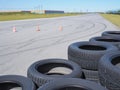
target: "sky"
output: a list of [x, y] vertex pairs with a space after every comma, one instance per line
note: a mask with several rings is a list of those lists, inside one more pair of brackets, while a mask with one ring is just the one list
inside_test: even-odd
[[36, 10], [34, 9], [41, 10], [62, 10], [66, 12], [87, 12], [85, 11], [92, 12], [104, 12], [110, 10], [116, 10], [120, 9], [120, 0], [0, 0], [0, 10]]

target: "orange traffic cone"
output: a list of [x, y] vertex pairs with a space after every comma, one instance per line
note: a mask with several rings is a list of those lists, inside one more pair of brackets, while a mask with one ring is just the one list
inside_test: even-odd
[[38, 24], [37, 29], [37, 31], [40, 31], [40, 26]]
[[16, 29], [15, 25], [13, 28], [13, 32], [17, 32]]
[[61, 26], [59, 26], [59, 30], [62, 31], [63, 29], [63, 27]]

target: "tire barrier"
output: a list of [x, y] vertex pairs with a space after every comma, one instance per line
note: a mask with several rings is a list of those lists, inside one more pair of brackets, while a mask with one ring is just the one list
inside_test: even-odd
[[[37, 85], [38, 86], [40, 86], [46, 83], [59, 78], [83, 78], [82, 70], [80, 66], [77, 64], [71, 61], [66, 60], [62, 59], [48, 59], [44, 60], [41, 60], [34, 63], [28, 68], [27, 76], [33, 80]], [[65, 71], [65, 67], [66, 68], [70, 70], [66, 70], [65, 72], [59, 72], [64, 70], [62, 69], [63, 67]], [[58, 69], [54, 70], [56, 69], [54, 68], [59, 68], [59, 71]], [[67, 72], [69, 73], [66, 73]]]
[[120, 51], [115, 51], [117, 52], [110, 52], [104, 55], [101, 59], [99, 63], [99, 73], [100, 83], [104, 86], [106, 87], [110, 90], [120, 90]]
[[89, 40], [91, 42], [95, 42], [108, 43], [114, 45], [120, 49], [119, 45], [120, 43], [120, 37], [118, 38], [105, 36], [100, 36], [98, 37], [94, 37]]
[[55, 81], [51, 82], [48, 83], [39, 88], [38, 90], [108, 90], [103, 87], [99, 85], [98, 84], [91, 81], [84, 80], [80, 79], [66, 78], [68, 79], [59, 79]]
[[14, 88], [14, 89], [17, 88], [15, 89], [20, 88], [18, 89], [23, 88], [20, 90], [36, 90], [36, 88], [33, 82], [31, 82], [33, 81], [28, 78], [22, 76], [14, 75], [3, 75], [5, 76], [0, 76], [0, 90], [10, 90]]
[[107, 36], [111, 37], [120, 38], [120, 31], [106, 31], [102, 33], [102, 36]]
[[[109, 51], [114, 51], [118, 50], [118, 48], [110, 44], [106, 43], [90, 42], [84, 41], [86, 42], [77, 42], [70, 45], [69, 44], [68, 51], [68, 60], [70, 60], [74, 62], [75, 62], [81, 66], [85, 74], [85, 77], [89, 79], [89, 76], [91, 80], [92, 79], [96, 81], [96, 78], [98, 81], [98, 63], [101, 57], [106, 53], [111, 52]], [[92, 76], [93, 75], [95, 76]]]

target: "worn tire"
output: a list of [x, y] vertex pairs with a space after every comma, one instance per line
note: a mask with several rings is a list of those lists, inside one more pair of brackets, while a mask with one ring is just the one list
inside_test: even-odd
[[[83, 73], [81, 67], [77, 64], [71, 61], [66, 60], [62, 59], [47, 59], [45, 60], [41, 60], [32, 64], [28, 69], [27, 76], [28, 74], [28, 77], [32, 79], [37, 85], [38, 86], [40, 86], [46, 83], [59, 78], [81, 78], [83, 77]], [[55, 73], [51, 74], [48, 74], [48, 72], [52, 69], [58, 67], [64, 67], [68, 68], [72, 70], [72, 72], [68, 74], [63, 74], [59, 73], [59, 70], [57, 76]]]
[[21, 87], [22, 89], [23, 90], [35, 90], [35, 86], [33, 82], [31, 82], [33, 81], [28, 78], [22, 76], [14, 75], [3, 75], [5, 76], [0, 76], [0, 90], [9, 90], [16, 87]]
[[113, 90], [120, 90], [120, 67], [116, 66], [118, 65], [119, 62], [120, 64], [120, 51], [115, 51], [117, 52], [111, 52], [104, 55], [101, 59], [99, 63], [99, 67], [98, 71], [99, 73], [100, 83], [108, 88], [108, 89]]
[[106, 31], [102, 33], [102, 36], [107, 36], [116, 38], [120, 38], [120, 31]]
[[103, 43], [89, 42], [85, 41], [87, 42], [77, 42], [70, 45], [69, 44], [68, 51], [68, 60], [69, 60], [73, 61], [77, 63], [84, 69], [91, 70], [96, 70], [97, 72], [98, 66], [98, 62], [102, 56], [106, 53], [111, 51], [115, 51], [119, 49], [118, 48], [112, 45], [106, 44], [108, 43]]
[[119, 85], [113, 82], [108, 79], [106, 79], [103, 75], [99, 74], [99, 80], [101, 85], [109, 89], [110, 90], [120, 90], [120, 89]]
[[117, 38], [105, 36], [101, 36], [97, 37], [94, 37], [89, 40], [91, 42], [95, 42], [108, 43], [113, 45], [119, 48], [120, 40], [120, 38]]
[[39, 88], [38, 90], [108, 90], [106, 89], [105, 88], [101, 86], [96, 83], [89, 81], [81, 79], [69, 78], [70, 79], [66, 78], [68, 79], [59, 79], [55, 81], [51, 82], [48, 83]]
[[98, 71], [89, 70], [83, 69], [83, 71], [85, 75], [86, 80], [88, 80], [93, 81], [98, 83], [99, 81], [98, 75]]

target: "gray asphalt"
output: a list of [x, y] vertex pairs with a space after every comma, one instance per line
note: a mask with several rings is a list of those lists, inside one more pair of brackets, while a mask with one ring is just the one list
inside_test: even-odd
[[[112, 30], [118, 30], [118, 27], [117, 27], [108, 21], [106, 20], [98, 14], [85, 14], [87, 15], [73, 16], [66, 17], [50, 18], [38, 19], [24, 20], [10, 21], [6, 21], [0, 22], [0, 75], [6, 75], [11, 74], [22, 75], [26, 76], [28, 67], [34, 62], [39, 60], [51, 58], [56, 58], [67, 59], [67, 51], [68, 45], [69, 45], [74, 42], [83, 41], [88, 41], [89, 39], [90, 38], [96, 36], [100, 36], [103, 31]], [[16, 27], [16, 31], [18, 32], [13, 32], [13, 27]], [[38, 25], [40, 29], [40, 31], [36, 31], [38, 30]]]

